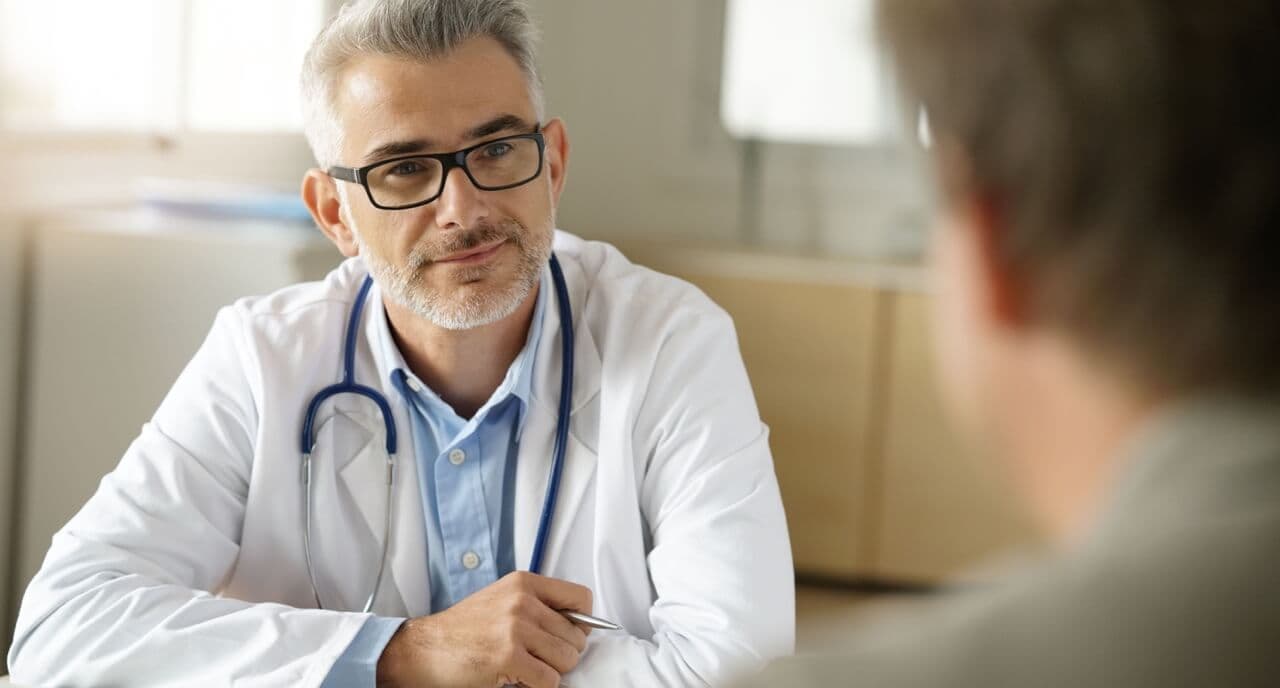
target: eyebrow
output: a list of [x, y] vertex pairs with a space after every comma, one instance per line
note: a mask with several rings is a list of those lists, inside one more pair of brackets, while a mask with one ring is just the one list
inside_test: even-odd
[[393, 157], [421, 152], [429, 147], [430, 142], [422, 139], [390, 142], [376, 147], [364, 156], [363, 163], [369, 164]]
[[521, 131], [530, 130], [534, 127], [518, 116], [510, 114], [503, 114], [488, 121], [466, 132], [466, 140], [472, 140], [484, 138], [509, 130]]
[[[530, 131], [535, 127], [522, 118], [512, 114], [502, 114], [467, 131], [464, 135], [465, 140], [472, 141], [508, 131]], [[380, 145], [368, 152], [364, 157], [364, 163], [369, 164], [393, 157], [418, 153], [432, 148], [433, 142], [427, 139], [414, 139], [402, 141], [394, 141]]]

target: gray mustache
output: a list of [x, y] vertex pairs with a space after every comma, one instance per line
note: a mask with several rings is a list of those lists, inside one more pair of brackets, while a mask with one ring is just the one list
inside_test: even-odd
[[510, 240], [518, 246], [523, 245], [523, 240], [518, 226], [514, 225], [505, 226], [485, 225], [463, 233], [449, 237], [449, 240], [441, 243], [424, 243], [415, 248], [412, 262], [416, 268], [434, 262], [434, 258], [472, 249], [484, 244], [500, 240]]

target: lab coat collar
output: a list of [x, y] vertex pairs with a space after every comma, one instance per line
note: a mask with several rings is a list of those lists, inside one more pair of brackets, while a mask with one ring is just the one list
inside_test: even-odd
[[[550, 284], [548, 300], [534, 373], [533, 400], [516, 464], [514, 547], [517, 568], [525, 570], [529, 563], [543, 506], [554, 450], [554, 436], [559, 414], [562, 360], [561, 321], [558, 295]], [[564, 574], [556, 568], [595, 475], [596, 451], [580, 442], [572, 420], [597, 397], [601, 386], [602, 359], [585, 312], [589, 295], [588, 281], [581, 264], [570, 251], [558, 253], [569, 296], [574, 333], [574, 381], [566, 456], [556, 505], [543, 562], [542, 574], [549, 575]], [[567, 238], [557, 231], [557, 240]]]
[[[602, 362], [590, 327], [583, 315], [588, 294], [587, 280], [578, 261], [571, 256], [561, 255], [560, 261], [569, 297], [574, 328], [574, 374], [571, 413], [576, 413], [589, 403], [600, 391]], [[558, 416], [560, 397], [562, 358], [560, 305], [552, 280], [547, 280], [547, 304], [533, 376], [532, 396], [535, 404], [554, 419]]]

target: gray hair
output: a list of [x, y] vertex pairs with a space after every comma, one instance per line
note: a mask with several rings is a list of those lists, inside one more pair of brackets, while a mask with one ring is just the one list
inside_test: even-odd
[[525, 74], [538, 119], [544, 119], [545, 109], [541, 80], [535, 63], [538, 34], [524, 0], [354, 0], [343, 7], [315, 39], [305, 58], [301, 76], [301, 92], [306, 137], [319, 166], [326, 167], [338, 163], [343, 137], [335, 108], [335, 92], [341, 73], [355, 57], [373, 54], [427, 61], [445, 56], [462, 43], [472, 38], [487, 36], [502, 44]]

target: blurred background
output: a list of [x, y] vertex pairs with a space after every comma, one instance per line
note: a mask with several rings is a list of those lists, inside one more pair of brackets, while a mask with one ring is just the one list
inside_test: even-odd
[[[1032, 548], [1040, 538], [988, 468], [946, 428], [932, 383], [927, 333], [928, 279], [922, 263], [932, 203], [913, 116], [899, 102], [871, 27], [870, 0], [656, 0], [604, 3], [597, 0], [531, 0], [543, 32], [541, 62], [551, 114], [565, 118], [574, 146], [559, 226], [588, 238], [614, 242], [634, 260], [693, 281], [735, 316], [742, 348], [773, 442], [802, 588], [802, 642], [807, 620], [879, 592], [927, 591], [982, 562]], [[7, 172], [0, 184], [0, 648], [6, 648], [21, 591], [39, 565], [53, 532], [70, 517], [114, 465], [205, 335], [217, 308], [236, 298], [323, 276], [340, 258], [311, 224], [296, 196], [302, 173], [313, 163], [301, 133], [296, 83], [302, 53], [340, 0], [0, 0], [0, 157]]]

